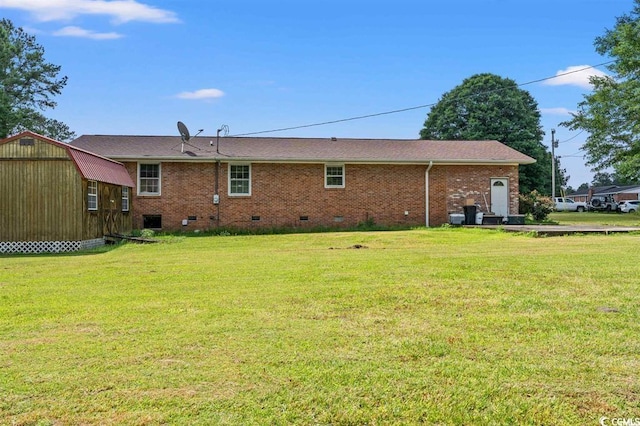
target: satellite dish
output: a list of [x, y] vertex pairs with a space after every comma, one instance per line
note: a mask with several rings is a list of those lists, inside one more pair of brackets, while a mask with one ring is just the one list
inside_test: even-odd
[[177, 127], [181, 136], [183, 141], [189, 141], [190, 137], [189, 131], [184, 123], [180, 121], [177, 122]]

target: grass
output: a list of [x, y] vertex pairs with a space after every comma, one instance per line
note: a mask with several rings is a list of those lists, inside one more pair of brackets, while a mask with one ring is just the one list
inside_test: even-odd
[[599, 212], [584, 212], [580, 213], [576, 212], [554, 212], [549, 215], [549, 220], [564, 225], [596, 225], [619, 226], [640, 226], [640, 214], [636, 212], [635, 213]]
[[162, 244], [130, 245], [73, 255], [0, 256], [0, 424], [23, 425], [112, 424], [260, 425], [265, 424], [597, 424], [599, 417], [639, 417], [640, 384], [637, 380], [640, 324], [640, 265], [637, 261], [638, 235], [537, 238], [491, 230], [453, 228], [388, 232], [166, 238]]

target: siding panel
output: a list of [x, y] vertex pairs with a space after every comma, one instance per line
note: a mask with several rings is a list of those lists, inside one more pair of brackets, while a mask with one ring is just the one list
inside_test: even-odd
[[79, 240], [81, 236], [81, 190], [81, 179], [71, 160], [24, 159], [0, 160], [0, 237], [1, 241], [40, 241]]

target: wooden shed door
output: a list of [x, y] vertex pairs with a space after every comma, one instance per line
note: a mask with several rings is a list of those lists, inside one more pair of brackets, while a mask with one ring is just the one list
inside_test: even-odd
[[101, 195], [100, 206], [102, 206], [102, 212], [101, 216], [103, 232], [104, 235], [111, 235], [120, 233], [120, 228], [119, 224], [121, 220], [121, 213], [119, 207], [120, 203], [119, 202], [121, 195], [118, 190], [120, 187], [108, 185], [103, 185]]

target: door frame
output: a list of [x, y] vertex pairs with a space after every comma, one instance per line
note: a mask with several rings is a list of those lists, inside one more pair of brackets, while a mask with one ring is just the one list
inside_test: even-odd
[[510, 202], [509, 177], [491, 177], [490, 180], [490, 191], [491, 211], [497, 215], [501, 215], [501, 212], [497, 211], [494, 207], [494, 190], [493, 190], [495, 182], [499, 181], [504, 182], [505, 190], [505, 198], [504, 202], [505, 212], [504, 217], [508, 216], [510, 212]]

